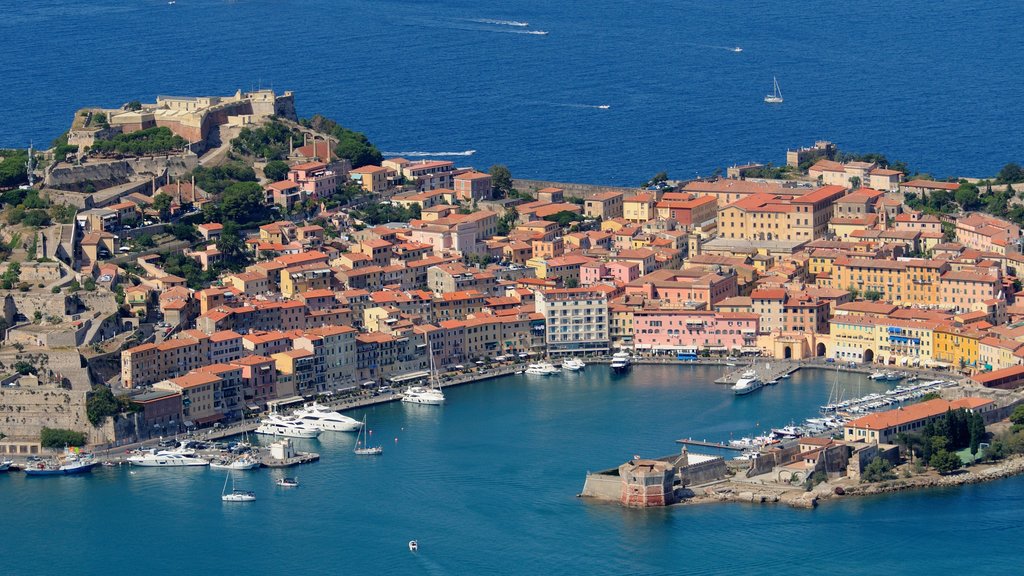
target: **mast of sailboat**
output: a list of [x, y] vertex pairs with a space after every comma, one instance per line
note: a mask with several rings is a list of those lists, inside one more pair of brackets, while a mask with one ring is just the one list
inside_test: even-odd
[[781, 98], [782, 97], [781, 90], [777, 81], [777, 77], [773, 76], [774, 91], [774, 95], [777, 97]]

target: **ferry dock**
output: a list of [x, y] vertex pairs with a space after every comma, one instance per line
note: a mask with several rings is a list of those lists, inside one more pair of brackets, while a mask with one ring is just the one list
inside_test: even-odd
[[718, 384], [735, 384], [742, 376], [745, 372], [753, 370], [757, 378], [766, 383], [788, 377], [799, 369], [802, 365], [791, 362], [783, 361], [771, 361], [769, 362], [760, 362], [739, 366], [734, 370], [729, 372], [714, 381]]
[[695, 446], [708, 448], [732, 450], [735, 451], [742, 451], [743, 447], [734, 446], [727, 444], [711, 442], [706, 440], [678, 439], [676, 443], [689, 446]]

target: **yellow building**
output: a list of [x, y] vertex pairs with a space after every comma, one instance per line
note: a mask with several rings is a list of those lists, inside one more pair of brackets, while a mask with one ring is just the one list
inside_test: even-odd
[[946, 263], [930, 260], [919, 259], [896, 261], [843, 256], [834, 261], [832, 273], [832, 286], [839, 289], [857, 291], [862, 294], [877, 293], [882, 300], [899, 305], [940, 305], [940, 276], [950, 268]]
[[323, 289], [331, 289], [332, 271], [328, 264], [318, 263], [290, 267], [280, 271], [280, 291], [283, 296], [290, 298], [300, 293]]
[[946, 326], [936, 329], [933, 359], [937, 361], [948, 364], [955, 368], [961, 368], [973, 371], [978, 368], [979, 348], [980, 341], [987, 335], [980, 331], [964, 327]]
[[629, 198], [625, 199], [623, 203], [623, 218], [628, 221], [640, 223], [649, 221], [656, 218], [656, 203], [655, 199], [651, 194], [641, 193]]

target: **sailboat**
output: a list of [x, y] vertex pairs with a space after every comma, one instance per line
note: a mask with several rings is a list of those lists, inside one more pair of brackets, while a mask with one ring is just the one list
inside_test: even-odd
[[436, 389], [434, 386], [437, 374], [434, 364], [432, 349], [432, 345], [428, 341], [430, 364], [429, 383], [428, 387], [414, 386], [407, 389], [402, 396], [402, 402], [416, 404], [441, 405], [446, 401], [439, 382], [438, 381]]
[[[221, 499], [225, 502], [248, 502], [255, 501], [256, 497], [254, 492], [251, 491], [239, 490], [235, 488], [234, 479], [230, 472], [226, 476], [224, 485], [222, 489], [222, 494]], [[228, 477], [231, 477], [232, 483], [232, 491], [228, 494], [227, 489]]]
[[382, 454], [383, 450], [382, 446], [369, 446], [368, 435], [366, 424], [366, 416], [364, 416], [363, 424], [358, 433], [354, 450], [355, 455], [378, 455]]
[[773, 93], [764, 97], [764, 102], [772, 104], [776, 104], [784, 102], [781, 92], [777, 78], [773, 76]]

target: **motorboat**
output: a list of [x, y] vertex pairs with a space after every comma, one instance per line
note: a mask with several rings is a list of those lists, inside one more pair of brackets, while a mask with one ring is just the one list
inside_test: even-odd
[[24, 468], [26, 474], [32, 476], [69, 475], [89, 472], [94, 467], [99, 464], [90, 454], [79, 454], [67, 449], [64, 455], [54, 458], [31, 463]]
[[[225, 479], [225, 483], [222, 492], [221, 499], [225, 502], [248, 502], [255, 501], [256, 497], [253, 491], [242, 490], [236, 489], [233, 476], [232, 478], [229, 472]], [[231, 477], [232, 483], [232, 488], [231, 492], [227, 492], [227, 482], [229, 477]]]
[[408, 388], [402, 395], [402, 402], [409, 403], [431, 405], [440, 405], [445, 403], [445, 395], [439, 390], [428, 387], [416, 386]]
[[546, 376], [560, 373], [562, 371], [550, 363], [542, 362], [543, 363], [530, 364], [525, 371], [525, 374]]
[[778, 437], [785, 438], [799, 438], [805, 435], [805, 430], [792, 424], [778, 429], [772, 429], [772, 434]]
[[769, 380], [764, 384], [768, 385], [776, 385], [780, 382], [779, 381], [778, 379], [772, 379], [774, 380]]
[[735, 46], [730, 50], [735, 53], [739, 53], [743, 51], [742, 47]]
[[249, 456], [245, 456], [232, 460], [219, 460], [210, 463], [211, 468], [215, 469], [236, 470], [250, 470], [260, 468], [263, 464], [258, 460]]
[[137, 454], [135, 454], [127, 458], [130, 465], [144, 467], [171, 467], [194, 466], [206, 466], [211, 463], [207, 460], [196, 456], [195, 452], [191, 450], [165, 450], [154, 449]]
[[350, 417], [333, 410], [326, 406], [314, 402], [295, 411], [293, 415], [295, 419], [301, 421], [309, 427], [325, 431], [351, 432], [360, 430], [362, 423]]
[[758, 378], [755, 370], [746, 370], [731, 388], [732, 391], [737, 395], [743, 395], [751, 393], [764, 386], [764, 383]]
[[898, 381], [903, 378], [903, 374], [895, 372], [890, 372], [886, 374], [885, 379], [887, 381]]
[[357, 437], [353, 452], [357, 455], [382, 455], [383, 449], [381, 445], [374, 446], [369, 446], [369, 432], [366, 427], [365, 415], [362, 423], [362, 427]]
[[8, 471], [13, 464], [13, 460], [2, 460], [4, 461], [0, 461], [0, 472], [3, 472]]
[[579, 371], [584, 369], [586, 365], [583, 361], [577, 358], [571, 358], [571, 359], [564, 361], [562, 365], [563, 368], [570, 371]]
[[418, 543], [416, 540], [412, 540], [408, 542], [408, 547], [410, 551], [415, 552], [418, 550]]
[[274, 482], [277, 486], [286, 487], [298, 487], [299, 485], [297, 478], [291, 478], [287, 477], [285, 478], [280, 478]]
[[883, 371], [879, 371], [871, 374], [871, 375], [867, 377], [872, 380], [881, 380], [885, 379], [886, 375], [887, 374]]
[[615, 372], [623, 372], [629, 370], [631, 366], [631, 355], [627, 352], [621, 351], [613, 354], [610, 368]]
[[316, 438], [320, 435], [321, 431], [311, 427], [299, 420], [285, 417], [275, 414], [271, 414], [268, 418], [263, 420], [260, 425], [256, 428], [255, 433], [266, 435], [308, 439], [312, 439]]

